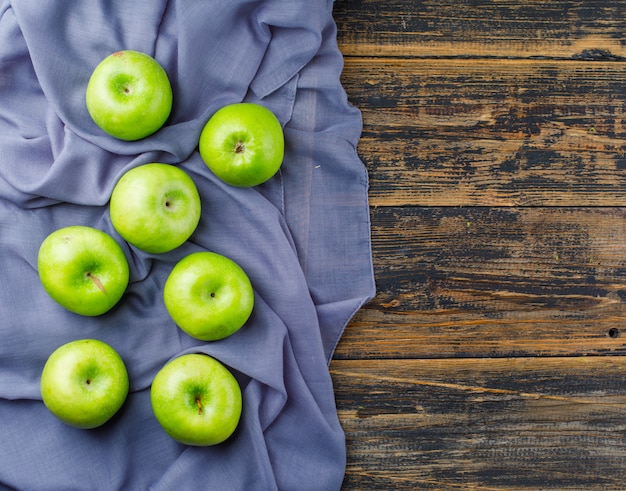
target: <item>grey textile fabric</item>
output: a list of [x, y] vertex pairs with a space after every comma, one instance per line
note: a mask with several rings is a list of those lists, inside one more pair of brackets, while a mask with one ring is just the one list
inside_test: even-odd
[[[374, 295], [366, 171], [355, 151], [362, 127], [359, 111], [349, 104], [339, 81], [343, 60], [337, 47], [331, 0], [152, 0], [144, 3], [121, 0], [0, 0], [0, 489], [41, 490], [323, 490], [340, 489], [345, 469], [345, 436], [338, 421], [328, 366], [335, 346], [352, 314]], [[242, 421], [236, 433], [222, 445], [204, 448], [182, 446], [168, 437], [157, 423], [150, 408], [149, 391], [153, 376], [168, 360], [190, 351], [211, 354], [229, 367], [242, 384], [244, 403]], [[203, 213], [198, 229], [187, 243], [168, 254], [150, 255], [126, 244], [111, 226], [107, 203], [114, 185], [126, 170], [150, 161], [179, 165], [194, 179], [202, 198]], [[131, 281], [123, 299], [113, 310], [99, 317], [83, 317], [66, 311], [45, 294], [37, 276], [37, 249], [50, 232], [66, 225], [88, 225], [109, 232], [121, 245], [131, 267]], [[164, 281], [175, 263], [190, 252], [212, 250], [236, 260], [249, 275], [255, 290], [255, 308], [249, 321], [235, 336], [206, 344], [186, 336], [170, 319], [161, 300]], [[126, 361], [132, 390], [120, 413], [99, 429], [79, 430], [60, 423], [42, 404], [39, 391], [40, 373], [49, 354], [60, 345], [79, 338], [98, 338], [112, 345]], [[174, 108], [165, 128], [137, 142], [121, 142], [102, 133], [90, 119], [84, 103], [85, 86], [94, 67], [104, 56], [121, 49], [135, 49], [153, 55], [167, 71], [174, 90]], [[259, 187], [243, 189], [230, 187], [216, 179], [199, 157], [196, 145], [203, 125], [220, 106], [239, 101], [255, 101], [275, 111], [285, 129], [286, 155], [280, 174]]]

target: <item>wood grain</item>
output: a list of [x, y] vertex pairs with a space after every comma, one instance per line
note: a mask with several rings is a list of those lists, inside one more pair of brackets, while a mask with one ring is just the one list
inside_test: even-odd
[[355, 318], [346, 330], [335, 354], [335, 358], [409, 358], [413, 357], [620, 354], [626, 353], [626, 240], [626, 211], [621, 208], [421, 208], [401, 208], [381, 207], [372, 210], [373, 249], [378, 295]]
[[378, 294], [349, 323], [330, 364], [340, 418], [346, 433], [348, 460], [343, 490], [454, 489], [489, 490], [616, 490], [625, 488], [626, 418], [626, 104], [626, 2], [539, 0], [337, 0], [334, 4], [339, 46], [346, 60], [341, 78], [349, 100], [363, 113], [363, 133], [357, 150], [369, 172], [373, 255]]
[[515, 358], [499, 359], [334, 361], [331, 367], [341, 421], [346, 430], [349, 452], [345, 489], [407, 490], [412, 489], [551, 489], [622, 490], [626, 472], [623, 463], [626, 453], [623, 440], [626, 399], [622, 383], [626, 362], [623, 357], [572, 357], [568, 358]]
[[626, 32], [626, 5], [620, 1], [489, 0], [411, 0], [388, 0], [383, 3], [377, 0], [339, 0], [335, 2], [334, 13], [340, 34], [340, 47], [345, 56], [448, 57], [479, 58], [571, 58], [587, 60], [608, 59], [623, 59], [626, 55], [626, 47], [623, 42]]
[[623, 63], [605, 62], [593, 63], [523, 60], [421, 60], [355, 58], [346, 60], [343, 82], [351, 101], [363, 112], [364, 128], [358, 151], [370, 171], [371, 185], [370, 201], [373, 206], [516, 206], [580, 206], [626, 205], [626, 71]]

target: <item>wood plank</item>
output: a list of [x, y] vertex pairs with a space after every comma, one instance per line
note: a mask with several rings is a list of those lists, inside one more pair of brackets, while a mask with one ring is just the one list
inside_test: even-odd
[[336, 359], [496, 356], [540, 356], [594, 354], [626, 354], [626, 208], [393, 208], [372, 208], [373, 252], [378, 295], [358, 313], [346, 329], [335, 353]]
[[346, 58], [342, 80], [350, 101], [363, 112], [364, 129], [358, 150], [369, 171], [374, 261], [379, 294], [349, 324], [330, 364], [340, 417], [348, 441], [348, 462], [344, 490], [457, 489], [570, 489], [603, 490], [624, 489], [625, 423], [626, 398], [623, 387], [626, 353], [626, 130], [626, 2], [597, 1], [449, 0], [337, 0], [334, 5], [339, 45]]
[[370, 201], [373, 206], [581, 206], [626, 205], [626, 71], [623, 63], [534, 60], [422, 60], [357, 58], [346, 60], [342, 81], [352, 103], [362, 111], [364, 124], [359, 153], [370, 174]]
[[382, 3], [377, 0], [336, 0], [333, 11], [338, 25], [340, 49], [347, 56], [484, 57], [516, 58], [549, 57], [592, 59], [619, 59], [626, 56], [626, 6], [623, 2], [606, 0], [590, 2], [586, 1], [518, 0], [483, 0], [459, 2], [455, 0], [418, 0], [409, 2], [401, 0], [389, 0]]
[[625, 430], [626, 397], [623, 390], [623, 376], [626, 371], [626, 359], [622, 357], [574, 357], [570, 358], [512, 358], [502, 359], [333, 361], [331, 368], [341, 422], [346, 432], [348, 460], [343, 490], [486, 489], [569, 489], [604, 490], [623, 489], [626, 472], [623, 462], [626, 457]]

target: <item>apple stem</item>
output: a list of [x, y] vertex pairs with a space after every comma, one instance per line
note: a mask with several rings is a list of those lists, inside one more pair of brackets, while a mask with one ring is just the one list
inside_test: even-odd
[[196, 402], [198, 409], [198, 415], [202, 415], [203, 411], [201, 400], [200, 398], [196, 398]]
[[86, 276], [96, 285], [98, 289], [99, 289], [105, 294], [107, 293], [102, 283], [99, 279], [99, 278], [95, 276], [90, 272], [88, 272]]
[[242, 153], [245, 149], [245, 145], [242, 141], [238, 141], [236, 145], [235, 146], [235, 150], [234, 148], [235, 153]]

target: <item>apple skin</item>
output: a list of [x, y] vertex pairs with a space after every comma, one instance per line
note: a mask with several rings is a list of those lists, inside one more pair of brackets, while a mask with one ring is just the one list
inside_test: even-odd
[[129, 377], [124, 363], [121, 357], [110, 345], [95, 339], [83, 339], [70, 342], [59, 347], [49, 356], [42, 371], [40, 385], [41, 396], [46, 407], [59, 419], [68, 425], [83, 429], [91, 429], [102, 425], [118, 412], [127, 398], [129, 387]]
[[192, 353], [179, 356], [162, 367], [153, 380], [151, 390], [151, 403], [154, 415], [167, 434], [178, 442], [193, 446], [209, 446], [221, 443], [228, 439], [238, 426], [242, 410], [242, 394], [238, 382], [229, 370], [219, 361], [205, 354]]
[[212, 341], [223, 339], [239, 330], [250, 317], [254, 303], [254, 293], [250, 280], [242, 268], [231, 259], [213, 252], [203, 251], [193, 253], [180, 260], [171, 271], [166, 281], [163, 294], [165, 305], [174, 322], [187, 334], [199, 340]]
[[252, 103], [235, 103], [223, 107], [216, 111], [204, 126], [199, 139], [199, 152], [204, 162], [214, 173], [219, 178], [230, 185], [238, 187], [249, 187], [259, 185], [274, 176], [281, 166], [284, 156], [284, 135], [280, 122], [270, 110], [260, 105]]
[[88, 226], [77, 225], [61, 228], [51, 233], [43, 240], [38, 253], [38, 270], [41, 283], [46, 292], [58, 303], [69, 311], [86, 316], [97, 316], [105, 313], [118, 303], [127, 288], [129, 280], [129, 266], [121, 247], [111, 236], [100, 230]]
[[110, 200], [110, 215], [113, 226], [126, 241], [138, 248], [149, 253], [164, 253], [179, 247], [191, 236], [199, 223], [201, 212], [201, 200], [195, 183], [185, 171], [173, 165], [160, 163], [149, 163], [134, 168], [125, 173], [115, 185]]
[[172, 88], [166, 72], [156, 60], [147, 54], [131, 50], [122, 50], [109, 55], [98, 64], [91, 75], [86, 90], [85, 98], [87, 109], [94, 122], [105, 132], [118, 139], [129, 141], [142, 139], [152, 134], [162, 127], [168, 118], [172, 109], [173, 97]]

